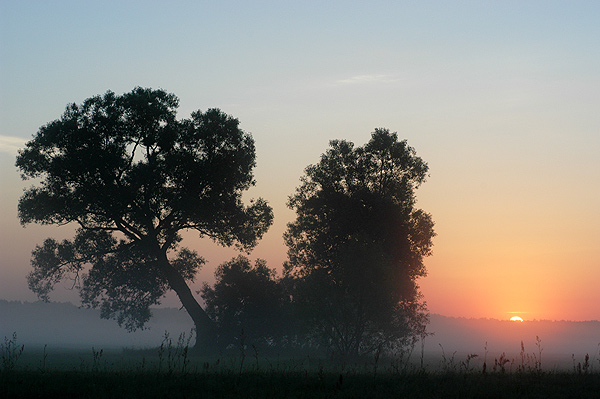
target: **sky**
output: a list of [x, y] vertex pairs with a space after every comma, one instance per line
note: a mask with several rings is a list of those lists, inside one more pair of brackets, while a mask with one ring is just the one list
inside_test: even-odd
[[[66, 105], [111, 90], [121, 95], [137, 86], [166, 89], [180, 98], [179, 118], [187, 118], [193, 110], [217, 107], [240, 120], [242, 129], [254, 135], [257, 153], [256, 184], [246, 198], [263, 197], [274, 207], [275, 223], [250, 257], [266, 259], [269, 266], [280, 270], [287, 253], [281, 236], [295, 214], [285, 207], [307, 165], [316, 163], [331, 139], [345, 139], [362, 146], [376, 127], [398, 132], [430, 166], [430, 176], [417, 192], [418, 206], [433, 215], [436, 233], [432, 256], [425, 260], [428, 276], [418, 281], [430, 312], [448, 316], [507, 319], [516, 314], [524, 319], [581, 320], [600, 319], [600, 50], [599, 1], [325, 1], [51, 1], [0, 1], [0, 299], [30, 301], [37, 299], [26, 286], [31, 251], [47, 237], [70, 238], [74, 227], [19, 225], [16, 202], [30, 181], [22, 181], [14, 164], [17, 150], [45, 124], [60, 117]], [[188, 234], [183, 242], [209, 260], [192, 288], [197, 291], [204, 281], [213, 281], [214, 268], [236, 254]], [[70, 284], [59, 284], [50, 299], [78, 301]], [[164, 305], [178, 306], [176, 296], [168, 295]]]

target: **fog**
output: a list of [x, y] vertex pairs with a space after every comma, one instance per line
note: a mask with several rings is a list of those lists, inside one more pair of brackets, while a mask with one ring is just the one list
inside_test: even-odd
[[105, 349], [126, 347], [137, 348], [156, 347], [160, 345], [166, 331], [176, 340], [181, 333], [189, 334], [194, 325], [185, 310], [170, 308], [158, 308], [152, 310], [153, 316], [144, 329], [129, 333], [124, 328], [120, 328], [114, 320], [101, 319], [99, 310], [80, 308], [70, 303], [56, 303], [8, 301], [0, 301], [0, 338], [11, 337], [13, 333], [17, 334], [18, 343], [34, 347], [43, 346], [63, 348], [88, 349], [92, 347]]
[[[521, 340], [524, 345], [525, 353], [538, 355], [541, 348], [545, 367], [568, 366], [572, 361], [572, 354], [578, 362], [588, 353], [594, 362], [599, 360], [600, 330], [600, 321], [575, 322], [567, 321], [533, 321], [517, 322], [482, 319], [453, 318], [432, 314], [427, 330], [432, 334], [424, 340], [424, 351], [431, 362], [437, 362], [444, 355], [448, 360], [454, 355], [457, 362], [472, 354], [478, 354], [477, 362], [481, 363], [486, 355], [491, 361], [504, 352], [510, 358], [517, 358], [521, 350]], [[130, 333], [119, 327], [115, 321], [101, 319], [97, 310], [79, 308], [71, 303], [11, 302], [0, 300], [0, 339], [17, 334], [18, 343], [30, 347], [37, 347], [87, 349], [92, 347], [105, 349], [126, 347], [133, 348], [146, 348], [159, 346], [167, 331], [174, 340], [182, 333], [189, 334], [194, 325], [185, 311], [174, 308], [153, 308], [153, 316], [145, 329]], [[415, 358], [421, 348], [418, 342], [415, 346]], [[541, 340], [539, 349], [536, 341], [537, 337]]]
[[525, 355], [538, 355], [541, 349], [545, 367], [551, 368], [555, 364], [561, 366], [572, 364], [572, 354], [577, 361], [581, 361], [587, 353], [594, 362], [600, 361], [600, 321], [594, 321], [577, 322], [571, 321], [554, 321], [540, 320], [518, 322], [489, 319], [478, 319], [452, 318], [433, 314], [427, 329], [434, 334], [425, 339], [425, 350], [432, 354], [451, 356], [456, 351], [456, 357], [462, 360], [469, 354], [477, 354], [480, 359], [488, 352], [488, 359], [492, 360], [504, 353], [510, 359], [519, 357], [521, 350], [521, 342], [523, 342]]

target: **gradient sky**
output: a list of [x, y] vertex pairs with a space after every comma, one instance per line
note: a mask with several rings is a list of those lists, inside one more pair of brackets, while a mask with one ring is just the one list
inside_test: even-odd
[[[289, 1], [60, 1], [44, 2], [0, 0], [0, 299], [35, 300], [25, 282], [31, 250], [46, 237], [68, 238], [72, 227], [20, 226], [16, 215], [17, 200], [29, 182], [22, 182], [14, 165], [16, 150], [44, 124], [59, 117], [67, 104], [112, 90], [120, 94], [138, 86], [164, 89], [180, 97], [179, 117], [188, 117], [192, 110], [216, 107], [240, 119], [242, 129], [253, 134], [257, 149], [256, 186], [248, 196], [263, 196], [275, 209], [275, 224], [250, 257], [261, 257], [280, 270], [286, 251], [281, 235], [294, 214], [284, 206], [307, 165], [316, 163], [331, 139], [346, 139], [362, 146], [376, 126], [398, 132], [430, 166], [430, 178], [418, 191], [419, 206], [431, 213], [436, 224], [434, 255], [426, 260], [429, 276], [419, 281], [430, 311], [450, 316], [502, 318], [589, 320], [600, 316], [600, 2], [544, 1], [388, 1], [355, 2]], [[185, 242], [209, 261], [193, 289], [200, 289], [202, 280], [211, 280], [215, 267], [235, 254], [188, 234]], [[77, 300], [67, 283], [58, 286], [52, 300]], [[164, 303], [174, 306], [178, 301], [170, 295]]]

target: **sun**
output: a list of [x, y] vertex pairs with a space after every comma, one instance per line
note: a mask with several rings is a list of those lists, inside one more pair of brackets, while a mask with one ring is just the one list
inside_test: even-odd
[[523, 322], [523, 319], [521, 317], [517, 316], [514, 316], [510, 318], [510, 321], [517, 322]]

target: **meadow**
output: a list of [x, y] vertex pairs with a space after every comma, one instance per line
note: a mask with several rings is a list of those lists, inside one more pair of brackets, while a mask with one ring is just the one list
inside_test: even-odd
[[108, 350], [92, 348], [86, 351], [44, 347], [27, 348], [14, 336], [4, 338], [1, 348], [0, 379], [0, 398], [58, 397], [109, 398], [129, 397], [159, 398], [281, 398], [387, 398], [391, 397], [430, 398], [562, 398], [567, 397], [596, 398], [600, 389], [600, 353], [574, 360], [571, 370], [544, 368], [541, 347], [530, 353], [523, 351], [511, 359], [505, 355], [482, 359], [480, 355], [471, 354], [464, 357], [445, 353], [438, 359], [419, 352], [418, 347], [396, 354], [347, 359], [319, 356], [315, 354], [291, 354], [261, 353], [257, 348], [235, 348], [210, 357], [193, 354], [184, 335], [172, 340], [167, 334], [159, 348]]

